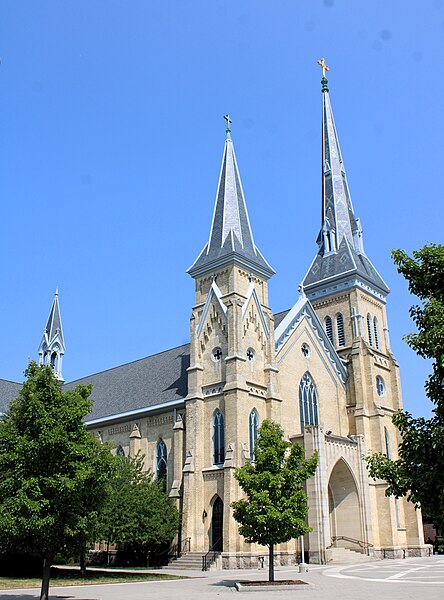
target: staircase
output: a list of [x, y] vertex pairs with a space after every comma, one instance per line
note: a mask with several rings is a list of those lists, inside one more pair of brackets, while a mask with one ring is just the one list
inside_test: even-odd
[[168, 567], [176, 569], [193, 570], [202, 571], [202, 560], [203, 554], [198, 552], [189, 552], [185, 554], [183, 554], [178, 558], [174, 559], [170, 561]]
[[366, 554], [364, 554], [357, 550], [348, 549], [340, 547], [331, 547], [332, 557], [332, 563], [355, 563], [368, 562], [374, 560], [374, 559]]

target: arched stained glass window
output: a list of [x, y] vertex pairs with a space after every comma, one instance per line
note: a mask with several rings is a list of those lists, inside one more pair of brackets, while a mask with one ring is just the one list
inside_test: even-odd
[[385, 442], [386, 454], [387, 458], [390, 459], [391, 459], [391, 454], [390, 441], [388, 432], [387, 427], [384, 427]]
[[379, 331], [378, 320], [376, 316], [375, 316], [373, 320], [374, 332], [374, 339], [376, 348], [378, 349], [380, 348], [379, 337]]
[[165, 480], [167, 475], [167, 450], [164, 440], [160, 439], [157, 445], [156, 450], [156, 474], [157, 478], [161, 480]]
[[255, 461], [255, 452], [256, 442], [258, 437], [259, 421], [258, 415], [255, 409], [253, 409], [250, 414], [249, 421], [249, 426], [250, 448], [250, 459], [253, 464]]
[[299, 398], [300, 414], [301, 426], [302, 432], [305, 425], [319, 425], [318, 408], [318, 400], [315, 386], [309, 374], [310, 373], [305, 373], [301, 380], [299, 387]]
[[222, 413], [218, 410], [214, 413], [213, 422], [213, 463], [217, 465], [223, 463], [225, 459], [225, 453], [224, 430], [224, 419]]
[[125, 452], [122, 446], [119, 445], [116, 449], [116, 456], [123, 457], [125, 456]]
[[330, 316], [326, 316], [324, 320], [324, 328], [328, 337], [330, 340], [332, 344], [334, 344], [332, 320]]
[[367, 317], [367, 321], [368, 335], [368, 339], [370, 346], [373, 346], [374, 345], [373, 338], [372, 319], [370, 314], [368, 312]]
[[339, 312], [336, 316], [336, 323], [337, 335], [338, 345], [339, 347], [344, 346], [345, 346], [345, 339], [344, 322], [343, 315]]

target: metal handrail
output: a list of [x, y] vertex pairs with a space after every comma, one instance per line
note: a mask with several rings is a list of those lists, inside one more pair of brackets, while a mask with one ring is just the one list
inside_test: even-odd
[[349, 536], [334, 536], [331, 538], [333, 543], [339, 540], [342, 540], [357, 544], [359, 546], [365, 550], [369, 548], [370, 547], [374, 547], [374, 545], [368, 542], [363, 541], [348, 537]]
[[202, 571], [208, 571], [211, 565], [221, 553], [222, 552], [218, 550], [214, 550], [214, 548], [218, 545], [222, 538], [219, 538], [212, 546], [208, 552], [204, 555], [202, 557]]
[[191, 542], [191, 537], [187, 537], [182, 541], [180, 545], [176, 544], [170, 547], [168, 551], [168, 559], [179, 558], [183, 554], [190, 552]]

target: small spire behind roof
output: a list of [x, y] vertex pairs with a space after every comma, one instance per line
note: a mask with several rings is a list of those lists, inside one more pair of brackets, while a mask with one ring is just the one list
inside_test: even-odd
[[62, 358], [65, 352], [65, 346], [60, 309], [59, 303], [58, 286], [55, 292], [54, 298], [40, 345], [38, 351], [41, 364], [51, 365], [54, 369], [55, 374], [58, 379], [63, 381], [62, 372]]

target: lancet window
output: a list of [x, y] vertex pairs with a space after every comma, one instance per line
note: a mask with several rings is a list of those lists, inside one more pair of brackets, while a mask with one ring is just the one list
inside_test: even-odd
[[374, 344], [373, 338], [372, 319], [370, 314], [368, 312], [367, 317], [367, 323], [368, 335], [368, 339], [370, 346], [373, 346]]
[[222, 413], [218, 410], [214, 413], [213, 422], [213, 463], [217, 465], [223, 463], [225, 459], [225, 452], [224, 429], [224, 419]]
[[161, 438], [157, 444], [156, 451], [156, 474], [157, 478], [161, 480], [165, 480], [167, 473], [167, 450], [165, 442]]
[[375, 345], [378, 350], [380, 348], [379, 335], [379, 331], [378, 320], [376, 316], [375, 316], [373, 320], [374, 336]]
[[319, 425], [318, 408], [318, 401], [316, 388], [309, 374], [310, 373], [305, 373], [302, 378], [299, 387], [299, 396], [300, 418], [302, 432], [305, 425]]
[[337, 334], [338, 346], [341, 346], [339, 347], [345, 346], [345, 339], [344, 322], [343, 315], [339, 312], [336, 316], [336, 326]]
[[255, 461], [255, 449], [258, 436], [259, 422], [258, 414], [254, 408], [250, 413], [249, 422], [249, 426], [250, 448], [250, 459], [253, 464]]
[[326, 316], [324, 320], [324, 328], [328, 337], [330, 340], [332, 344], [334, 344], [333, 329], [332, 320], [330, 316]]

